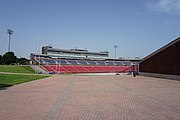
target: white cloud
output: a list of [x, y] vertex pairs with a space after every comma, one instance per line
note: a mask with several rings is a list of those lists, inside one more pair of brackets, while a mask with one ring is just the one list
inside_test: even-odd
[[148, 9], [149, 7], [152, 11], [161, 12], [169, 13], [173, 13], [177, 14], [178, 13], [179, 15], [180, 11], [180, 0], [159, 0], [155, 2], [153, 1], [149, 2], [148, 5]]

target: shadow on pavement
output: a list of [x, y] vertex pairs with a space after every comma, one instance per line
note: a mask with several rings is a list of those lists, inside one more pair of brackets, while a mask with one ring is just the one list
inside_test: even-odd
[[0, 84], [0, 90], [7, 90], [9, 86], [10, 87], [13, 85], [4, 84]]

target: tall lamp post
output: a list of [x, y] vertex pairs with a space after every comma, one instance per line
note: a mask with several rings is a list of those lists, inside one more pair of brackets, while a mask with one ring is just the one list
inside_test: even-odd
[[116, 58], [116, 50], [118, 46], [116, 45], [114, 45], [115, 51], [115, 60]]
[[9, 41], [8, 48], [8, 52], [10, 52], [10, 43], [11, 35], [13, 34], [13, 30], [9, 29], [7, 29], [7, 33], [9, 34]]

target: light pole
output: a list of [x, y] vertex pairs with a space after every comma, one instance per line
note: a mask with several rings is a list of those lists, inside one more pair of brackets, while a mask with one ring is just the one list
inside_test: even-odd
[[114, 44], [115, 52], [115, 60], [116, 58], [116, 48], [119, 46], [115, 45]]
[[13, 30], [9, 29], [7, 29], [7, 33], [9, 34], [9, 43], [8, 48], [8, 52], [10, 52], [10, 43], [11, 35], [13, 34]]

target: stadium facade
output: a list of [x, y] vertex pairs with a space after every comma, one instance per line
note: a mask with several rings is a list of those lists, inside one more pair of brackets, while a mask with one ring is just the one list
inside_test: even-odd
[[66, 58], [71, 58], [69, 57], [78, 58], [107, 58], [109, 57], [109, 53], [108, 51], [96, 52], [89, 52], [88, 50], [80, 49], [69, 49], [71, 50], [63, 49], [54, 48], [51, 46], [45, 46], [43, 47], [42, 48], [42, 54], [53, 56], [55, 55], [56, 56]]
[[180, 37], [179, 37], [163, 47], [154, 52], [143, 59], [141, 61], [139, 65], [139, 70], [141, 75], [152, 76], [157, 77], [168, 78], [175, 79], [179, 79], [180, 81]]

